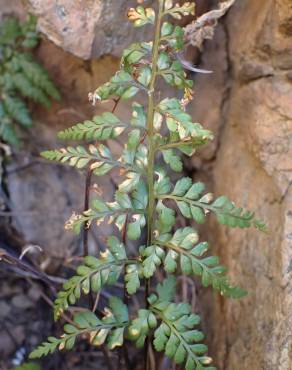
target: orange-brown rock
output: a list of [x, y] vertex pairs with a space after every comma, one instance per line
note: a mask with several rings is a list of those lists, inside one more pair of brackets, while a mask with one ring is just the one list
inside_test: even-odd
[[[202, 122], [205, 110], [208, 125], [220, 133], [215, 153], [206, 151], [215, 157], [213, 165], [214, 190], [216, 194], [226, 194], [237, 203], [252, 209], [269, 224], [269, 235], [264, 235], [254, 230], [244, 231], [227, 229], [212, 223], [214, 244], [223, 261], [229, 268], [232, 280], [247, 288], [249, 296], [239, 301], [218, 299], [217, 304], [209, 307], [206, 322], [211, 340], [211, 346], [218, 368], [224, 370], [288, 370], [292, 368], [292, 232], [292, 89], [291, 79], [292, 59], [292, 2], [288, 0], [277, 1], [261, 0], [237, 0], [224, 25], [225, 34], [209, 43], [206, 50], [209, 59], [203, 56], [204, 68], [216, 64], [215, 74], [209, 78], [211, 91], [205, 86], [203, 97], [200, 93], [202, 78], [198, 79], [197, 90], [198, 100], [196, 105]], [[218, 58], [224, 51], [215, 49], [219, 42], [226, 45], [226, 58]], [[219, 83], [226, 70], [226, 61], [228, 66], [223, 85]], [[217, 102], [217, 108], [213, 110], [213, 102]], [[209, 95], [213, 100], [208, 102]]]

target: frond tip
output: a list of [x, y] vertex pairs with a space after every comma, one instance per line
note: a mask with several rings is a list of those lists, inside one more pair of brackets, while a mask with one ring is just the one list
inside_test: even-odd
[[106, 341], [109, 348], [112, 349], [123, 344], [125, 326], [126, 327], [129, 321], [127, 308], [120, 299], [116, 297], [112, 297], [109, 301], [109, 306], [104, 317], [100, 320], [93, 312], [87, 311], [76, 314], [73, 318], [73, 323], [64, 325], [64, 333], [60, 338], [50, 337], [36, 349], [30, 354], [29, 358], [33, 359], [42, 357], [54, 352], [56, 349], [63, 350], [63, 349], [70, 350], [74, 347], [77, 337], [83, 334], [88, 334], [90, 343], [96, 346], [102, 345]]
[[193, 184], [191, 178], [181, 178], [176, 184], [172, 193], [158, 196], [159, 199], [172, 199], [177, 205], [180, 211], [184, 217], [193, 219], [198, 223], [204, 223], [206, 214], [210, 212], [216, 215], [218, 222], [224, 225], [231, 227], [247, 228], [254, 227], [262, 231], [266, 231], [266, 226], [263, 221], [255, 218], [255, 214], [252, 212], [236, 206], [226, 196], [222, 196], [213, 201], [213, 195], [210, 193], [203, 195], [205, 186], [201, 183], [197, 183]]

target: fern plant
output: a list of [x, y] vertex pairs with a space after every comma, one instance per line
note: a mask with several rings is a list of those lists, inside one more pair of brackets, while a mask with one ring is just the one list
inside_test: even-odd
[[[88, 168], [95, 176], [103, 176], [117, 167], [124, 178], [117, 188], [113, 202], [107, 202], [101, 197], [94, 197], [90, 208], [79, 214], [73, 214], [65, 227], [79, 233], [82, 229], [86, 231], [94, 224], [100, 225], [105, 220], [114, 224], [121, 233], [121, 237], [109, 236], [106, 251], [97, 256], [85, 256], [83, 263], [77, 269], [76, 274], [67, 281], [59, 292], [54, 307], [54, 316], [57, 320], [84, 295], [97, 294], [105, 287], [116, 284], [119, 279], [123, 279], [128, 298], [111, 297], [102, 317], [95, 309], [77, 313], [64, 328], [64, 334], [59, 338], [51, 337], [31, 353], [30, 358], [40, 357], [59, 349], [72, 349], [78, 336], [86, 334], [89, 342], [94, 346], [107, 345], [109, 350], [124, 345], [125, 339], [133, 341], [138, 348], [146, 347], [145, 369], [150, 369], [148, 348], [153, 344], [157, 352], [162, 351], [175, 362], [187, 370], [213, 370], [207, 347], [203, 344], [204, 336], [198, 328], [200, 320], [187, 302], [174, 303], [176, 281], [175, 274], [182, 274], [199, 277], [205, 287], [210, 286], [221, 295], [232, 298], [242, 298], [247, 292], [231, 283], [217, 257], [210, 255], [208, 243], [200, 241], [196, 227], [176, 228], [176, 214], [200, 224], [204, 223], [209, 214], [213, 214], [221, 224], [233, 227], [245, 228], [252, 227], [264, 231], [265, 225], [251, 212], [238, 207], [226, 197], [213, 198], [212, 194], [206, 193], [204, 184], [200, 182], [193, 183], [192, 179], [184, 176], [173, 184], [166, 171], [167, 167], [178, 173], [183, 169], [181, 153], [191, 156], [200, 147], [213, 138], [212, 133], [193, 121], [185, 108], [192, 99], [193, 82], [188, 77], [176, 55], [184, 46], [184, 29], [169, 23], [169, 18], [179, 19], [185, 15], [194, 14], [194, 3], [187, 2], [182, 5], [173, 4], [172, 0], [159, 0], [157, 14], [153, 9], [140, 6], [129, 11], [128, 16], [135, 26], [154, 25], [155, 29], [154, 41], [134, 44], [124, 51], [120, 69], [109, 82], [98, 88], [93, 95], [94, 100], [101, 101], [112, 99], [130, 100], [140, 91], [149, 99], [146, 108], [134, 101], [131, 122], [123, 122], [113, 113], [105, 113], [60, 132], [59, 137], [65, 140], [81, 140], [91, 142], [88, 147], [79, 146], [44, 152], [43, 156], [47, 159], [69, 164], [79, 169]], [[159, 101], [157, 87], [158, 78], [183, 91], [183, 99], [163, 98]], [[124, 132], [128, 140], [119, 158], [115, 157], [103, 141], [116, 138]], [[129, 297], [137, 292], [143, 284], [145, 288], [145, 304], [137, 312], [129, 311]], [[141, 245], [134, 256], [129, 254], [127, 240], [141, 240], [146, 227], [146, 245]], [[164, 270], [166, 279], [155, 287], [150, 285], [158, 280], [154, 277], [158, 268]]]
[[20, 23], [17, 19], [10, 17], [3, 20], [0, 25], [0, 139], [5, 142], [11, 145], [19, 145], [18, 125], [29, 128], [32, 124], [32, 119], [26, 102], [30, 100], [49, 108], [51, 98], [59, 100], [60, 96], [58, 91], [49, 77], [48, 74], [41, 64], [35, 60], [31, 51], [38, 45], [39, 37], [36, 28], [36, 19], [30, 15], [25, 23]]

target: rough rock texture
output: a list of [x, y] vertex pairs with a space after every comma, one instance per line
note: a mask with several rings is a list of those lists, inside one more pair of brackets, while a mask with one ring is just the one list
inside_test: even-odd
[[[123, 50], [129, 43], [143, 38], [144, 34], [142, 30], [134, 29], [131, 24], [127, 21], [127, 9], [136, 4], [136, 0], [61, 0], [57, 1], [51, 0], [0, 0], [0, 19], [3, 14], [16, 14], [19, 16], [24, 17], [27, 11], [37, 16], [38, 20], [38, 29], [50, 40], [56, 45], [78, 57], [87, 60], [93, 58], [98, 58], [108, 54], [120, 57]], [[152, 1], [147, 2], [151, 5]]]
[[[229, 14], [225, 26], [225, 32], [217, 34], [215, 39], [207, 45], [203, 59], [203, 67], [215, 69], [215, 73], [208, 82], [201, 77], [196, 84], [198, 97], [194, 107], [194, 114], [220, 135], [212, 150], [206, 152], [205, 160], [215, 157], [213, 165], [214, 189], [216, 194], [226, 194], [238, 203], [253, 209], [269, 223], [270, 235], [264, 235], [252, 230], [248, 231], [231, 230], [213, 225], [213, 243], [222, 259], [229, 268], [232, 279], [248, 289], [250, 295], [241, 301], [219, 300], [214, 309], [214, 301], [205, 298], [208, 305], [206, 319], [212, 351], [219, 369], [230, 370], [288, 370], [292, 368], [292, 303], [291, 299], [292, 215], [292, 87], [291, 80], [292, 58], [292, 1], [261, 1], [243, 0], [237, 2]], [[199, 166], [194, 159], [194, 168]], [[225, 53], [221, 48], [226, 44]]]
[[83, 59], [87, 59], [108, 54], [119, 56], [126, 45], [137, 37], [136, 33], [128, 22], [125, 22], [127, 10], [136, 1], [116, 0], [80, 0], [76, 1], [68, 0], [61, 0], [57, 2], [53, 0], [27, 0], [29, 10], [34, 14], [38, 16], [38, 27], [52, 42], [75, 55]]

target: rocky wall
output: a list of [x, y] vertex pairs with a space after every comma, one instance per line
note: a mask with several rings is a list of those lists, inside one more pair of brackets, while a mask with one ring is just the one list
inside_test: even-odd
[[[291, 79], [292, 57], [292, 4], [290, 0], [268, 1], [241, 0], [236, 2], [214, 40], [207, 44], [203, 58], [203, 67], [214, 68], [215, 74], [206, 81], [199, 78], [196, 83], [198, 98], [193, 109], [194, 115], [199, 114], [199, 118], [219, 134], [213, 151], [208, 151], [205, 157], [212, 169], [214, 191], [217, 195], [225, 194], [238, 203], [255, 210], [260, 217], [266, 220], [269, 226], [269, 233], [265, 235], [252, 230], [246, 231], [232, 230], [213, 224], [213, 245], [229, 269], [232, 280], [247, 288], [249, 295], [240, 301], [217, 299], [216, 306], [209, 296], [204, 298], [208, 313], [205, 321], [212, 343], [211, 347], [220, 370], [288, 370], [292, 368], [292, 303], [291, 299], [292, 233], [292, 89]], [[198, 172], [198, 163], [194, 160], [194, 167]]]

